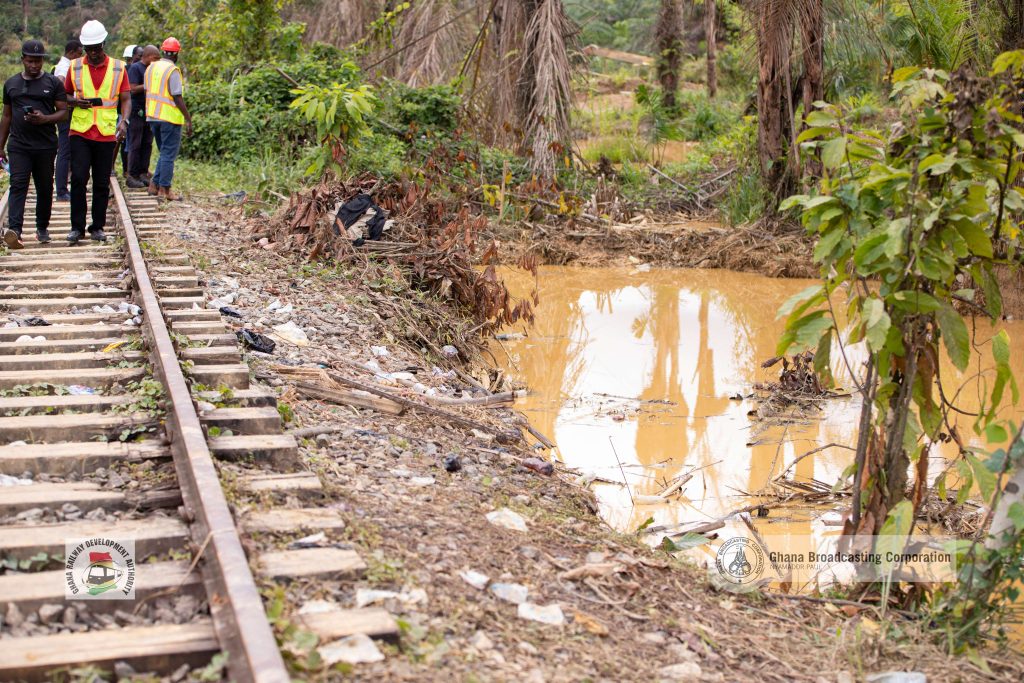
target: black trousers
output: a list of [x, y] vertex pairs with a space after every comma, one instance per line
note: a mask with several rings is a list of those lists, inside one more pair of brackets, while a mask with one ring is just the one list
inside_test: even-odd
[[88, 227], [89, 232], [104, 229], [106, 222], [106, 215], [110, 192], [110, 176], [114, 162], [115, 142], [101, 142], [90, 140], [78, 135], [70, 135], [71, 159], [71, 229], [84, 235], [86, 228], [87, 199], [86, 192], [91, 172], [92, 192], [91, 223]]
[[10, 166], [10, 191], [8, 209], [9, 228], [21, 236], [24, 219], [24, 212], [30, 179], [34, 181], [36, 192], [36, 229], [48, 229], [52, 209], [54, 174], [54, 162], [57, 150], [35, 151], [30, 152], [10, 149], [8, 155]]
[[152, 128], [147, 124], [144, 109], [141, 116], [137, 116], [134, 110], [130, 119], [128, 137], [128, 175], [136, 178], [149, 172], [149, 165], [152, 153], [153, 139]]

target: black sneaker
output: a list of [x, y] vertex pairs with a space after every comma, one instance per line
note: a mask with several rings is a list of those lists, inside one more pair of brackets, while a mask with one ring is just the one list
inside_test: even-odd
[[56, 201], [61, 202], [70, 202], [70, 194], [58, 194], [56, 198]]
[[90, 231], [90, 240], [98, 242], [106, 242], [106, 236], [102, 228], [94, 231]]
[[36, 232], [37, 241], [41, 244], [46, 244], [51, 242], [51, 238], [49, 234], [48, 229], [45, 228], [41, 229], [37, 229]]
[[5, 229], [3, 232], [3, 241], [7, 247], [13, 250], [23, 249], [24, 245], [18, 232], [10, 229]]
[[69, 246], [73, 246], [77, 244], [82, 238], [84, 236], [83, 233], [75, 230], [71, 230], [67, 236], [67, 241]]
[[139, 189], [147, 187], [148, 183], [144, 182], [137, 177], [133, 176], [128, 176], [126, 182], [126, 187], [134, 189]]

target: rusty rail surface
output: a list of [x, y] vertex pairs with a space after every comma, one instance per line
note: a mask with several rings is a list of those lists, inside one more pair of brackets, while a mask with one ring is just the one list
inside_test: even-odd
[[134, 277], [144, 321], [143, 330], [148, 342], [154, 373], [163, 383], [167, 397], [167, 430], [170, 438], [174, 464], [196, 552], [202, 555], [200, 565], [218, 639], [228, 658], [230, 680], [240, 682], [287, 683], [290, 679], [271, 628], [226, 500], [185, 378], [159, 304], [123, 192], [117, 183], [111, 183], [111, 191], [118, 208], [124, 232], [127, 261]]

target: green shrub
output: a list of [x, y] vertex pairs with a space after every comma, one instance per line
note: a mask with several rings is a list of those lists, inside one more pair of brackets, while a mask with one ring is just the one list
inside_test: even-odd
[[616, 164], [635, 161], [647, 161], [649, 157], [646, 144], [641, 138], [621, 135], [610, 135], [592, 138], [581, 143], [581, 154], [588, 162], [597, 163], [602, 156], [607, 158], [611, 163]]
[[716, 137], [737, 123], [739, 118], [734, 106], [727, 100], [720, 98], [711, 101], [704, 90], [692, 90], [681, 93], [678, 100], [678, 106], [681, 113], [679, 126], [684, 138], [691, 140], [707, 140]]
[[194, 135], [183, 145], [182, 157], [200, 160], [221, 160], [236, 161], [261, 157], [267, 150], [288, 153], [313, 140], [314, 127], [289, 108], [293, 96], [294, 82], [303, 83], [359, 82], [359, 69], [339, 51], [327, 46], [315, 46], [303, 58], [293, 62], [257, 64], [246, 73], [236, 75], [231, 81], [211, 80], [188, 84], [185, 95], [194, 123]]
[[364, 137], [360, 145], [351, 149], [347, 159], [346, 170], [354, 175], [364, 172], [371, 172], [383, 178], [391, 180], [399, 177], [408, 165], [407, 161], [408, 145], [396, 136], [372, 132]]
[[455, 88], [448, 84], [414, 88], [397, 81], [388, 81], [380, 88], [381, 110], [386, 114], [388, 122], [404, 130], [411, 129], [415, 131], [425, 130], [435, 132], [452, 132], [458, 127], [461, 99]]

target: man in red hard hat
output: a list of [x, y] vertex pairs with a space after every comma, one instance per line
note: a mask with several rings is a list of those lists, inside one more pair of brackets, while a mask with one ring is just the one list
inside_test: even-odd
[[192, 133], [192, 119], [182, 96], [183, 90], [182, 76], [177, 62], [181, 47], [179, 41], [173, 37], [168, 37], [161, 46], [163, 58], [151, 64], [145, 72], [146, 116], [159, 152], [156, 168], [149, 186], [149, 193], [165, 200], [181, 199], [171, 191], [175, 162], [180, 148], [183, 125], [186, 136]]

